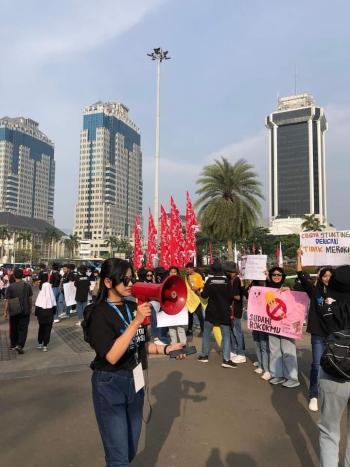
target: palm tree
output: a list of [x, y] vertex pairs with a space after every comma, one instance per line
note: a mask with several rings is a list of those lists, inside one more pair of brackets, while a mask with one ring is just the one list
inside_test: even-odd
[[110, 256], [111, 258], [113, 254], [113, 250], [118, 247], [119, 243], [119, 241], [117, 237], [112, 235], [108, 237], [105, 242], [106, 246], [109, 246], [110, 248]]
[[7, 227], [5, 226], [0, 226], [0, 231], [1, 249], [1, 259], [4, 255], [4, 242], [6, 239], [9, 240], [11, 236]]
[[15, 234], [14, 249], [14, 258], [15, 256], [15, 244], [20, 242], [21, 241], [24, 243], [30, 243], [31, 249], [31, 257], [32, 255], [32, 233], [28, 231], [23, 231], [25, 232], [21, 232], [16, 236]]
[[64, 244], [67, 249], [69, 253], [70, 258], [72, 258], [74, 255], [76, 250], [79, 246], [79, 240], [80, 240], [79, 236], [75, 233], [74, 234], [70, 234], [69, 237], [65, 238], [64, 240]]
[[303, 218], [304, 220], [302, 224], [301, 223], [301, 228], [305, 231], [320, 231], [324, 229], [325, 229], [325, 225], [321, 224], [319, 219], [317, 218], [315, 214], [310, 214], [312, 215], [304, 215]]
[[48, 248], [48, 264], [50, 261], [52, 247], [54, 242], [58, 242], [61, 238], [61, 235], [58, 230], [54, 227], [48, 227], [45, 232], [43, 239], [44, 239], [44, 243], [47, 244]]
[[260, 201], [263, 197], [257, 175], [253, 170], [252, 166], [243, 159], [238, 160], [235, 164], [231, 164], [226, 158], [222, 157], [213, 164], [205, 166], [197, 183], [200, 187], [197, 191], [199, 198], [195, 204], [199, 209], [198, 215], [202, 231], [212, 239], [227, 242], [228, 254], [228, 259], [233, 261], [233, 238], [243, 239], [247, 237], [255, 227], [261, 211]]

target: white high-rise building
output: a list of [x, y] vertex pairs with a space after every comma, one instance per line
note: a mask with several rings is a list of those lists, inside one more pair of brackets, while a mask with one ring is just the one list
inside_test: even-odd
[[109, 251], [105, 244], [107, 237], [130, 238], [135, 213], [142, 215], [142, 155], [140, 145], [140, 131], [128, 116], [128, 108], [121, 103], [109, 102], [98, 102], [85, 108], [80, 141], [80, 161], [78, 202], [76, 208], [74, 232], [81, 238], [81, 256], [100, 257], [103, 252]]
[[39, 128], [39, 124], [32, 119], [23, 117], [13, 118], [5, 117], [0, 119], [0, 212], [10, 212], [17, 215], [33, 218], [40, 219], [53, 224], [54, 197], [55, 177], [54, 144]]
[[312, 96], [305, 94], [279, 98], [278, 109], [267, 117], [266, 125], [269, 130], [269, 212], [271, 232], [276, 235], [280, 234], [299, 233], [304, 215], [314, 214], [319, 220], [321, 224], [326, 224], [327, 220], [326, 174], [325, 159], [325, 133], [327, 129], [327, 123], [323, 108], [316, 105]]

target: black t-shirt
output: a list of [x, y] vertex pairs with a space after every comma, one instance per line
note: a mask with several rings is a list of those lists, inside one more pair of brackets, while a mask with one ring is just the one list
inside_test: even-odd
[[51, 286], [56, 288], [60, 286], [61, 280], [62, 278], [60, 273], [58, 272], [60, 271], [53, 270], [50, 276], [50, 283], [53, 285]]
[[[135, 347], [129, 347], [128, 349], [118, 362], [114, 365], [108, 362], [105, 357], [110, 350], [117, 338], [120, 337], [127, 327], [114, 308], [106, 302], [90, 305], [85, 309], [84, 316], [87, 319], [87, 331], [91, 347], [95, 350], [96, 354], [95, 358], [90, 366], [94, 370], [106, 371], [133, 370], [136, 365], [136, 359], [135, 357], [136, 351]], [[145, 329], [141, 326], [138, 330], [135, 336], [138, 350], [138, 358], [141, 362], [144, 369], [147, 368], [146, 337]], [[118, 307], [126, 322], [129, 322], [128, 313], [125, 304]], [[127, 301], [127, 305], [133, 317], [137, 306], [135, 302]]]
[[239, 277], [235, 277], [235, 279], [231, 282], [232, 284], [232, 294], [235, 298], [235, 296], [239, 296], [240, 297], [238, 300], [234, 298], [233, 303], [233, 307], [234, 317], [238, 319], [242, 319], [243, 309], [243, 292], [241, 284], [241, 281]]
[[31, 313], [31, 306], [30, 297], [33, 295], [32, 288], [27, 282], [20, 281], [10, 284], [6, 291], [5, 299], [10, 299], [18, 297], [21, 305], [22, 312], [27, 315]]
[[78, 273], [74, 284], [76, 288], [76, 293], [75, 300], [79, 302], [85, 302], [87, 301], [90, 288], [90, 280], [88, 276]]

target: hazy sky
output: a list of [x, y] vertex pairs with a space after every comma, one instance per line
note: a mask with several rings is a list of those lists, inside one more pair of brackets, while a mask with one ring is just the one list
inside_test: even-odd
[[185, 191], [189, 190], [195, 200], [196, 180], [202, 167], [222, 154], [233, 162], [242, 157], [254, 164], [266, 191], [267, 181], [267, 131], [264, 127], [264, 117], [276, 108], [277, 96], [294, 94], [294, 70], [297, 65], [297, 91], [312, 93], [318, 105], [325, 107], [329, 128], [326, 138], [328, 204], [329, 220], [339, 228], [350, 228], [349, 178], [350, 90], [350, 2], [346, 0], [267, 0], [62, 0], [55, 2], [40, 0], [0, 0], [1, 16], [0, 116], [26, 116], [38, 121], [42, 130], [55, 142], [56, 175], [55, 210], [56, 225], [64, 229], [72, 226], [77, 193], [79, 156], [79, 138], [84, 107], [98, 100], [121, 101], [130, 108], [130, 117], [141, 129], [144, 178], [144, 212], [153, 204], [153, 159], [155, 140], [155, 65], [145, 54], [158, 45], [169, 50], [172, 59], [162, 66], [161, 113], [161, 199], [166, 206], [171, 193], [182, 209], [185, 203]]

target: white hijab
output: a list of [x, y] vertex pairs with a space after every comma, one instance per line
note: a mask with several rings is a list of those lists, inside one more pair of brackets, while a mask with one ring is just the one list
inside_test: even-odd
[[56, 301], [52, 288], [51, 284], [47, 282], [46, 282], [42, 284], [42, 287], [39, 293], [35, 303], [35, 306], [45, 309], [49, 309], [55, 307], [56, 305]]

